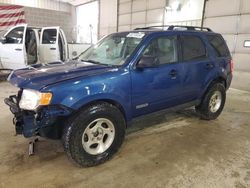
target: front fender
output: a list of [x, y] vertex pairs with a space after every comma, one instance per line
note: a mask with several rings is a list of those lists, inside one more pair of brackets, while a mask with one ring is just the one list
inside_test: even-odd
[[130, 77], [128, 71], [122, 71], [111, 73], [104, 75], [98, 75], [94, 77], [91, 77], [83, 79], [78, 79], [72, 80], [62, 83], [60, 83], [44, 88], [44, 91], [52, 92], [53, 96], [51, 104], [60, 104], [70, 108], [74, 110], [78, 110], [82, 107], [89, 103], [102, 100], [107, 101], [113, 101], [118, 104], [122, 107], [125, 114], [127, 120], [131, 119], [131, 96], [130, 92], [131, 88]]
[[129, 109], [131, 109], [131, 104], [127, 101], [129, 101], [129, 99], [125, 97], [125, 98], [123, 97], [108, 93], [100, 93], [102, 94], [97, 94], [86, 97], [83, 98], [72, 104], [67, 101], [69, 100], [66, 99], [61, 103], [65, 105], [66, 106], [70, 106], [75, 110], [79, 110], [79, 109], [87, 104], [92, 103], [96, 101], [111, 101], [116, 104], [118, 104], [122, 107], [123, 111], [124, 112], [126, 117], [125, 117], [127, 121], [131, 120], [131, 114]]

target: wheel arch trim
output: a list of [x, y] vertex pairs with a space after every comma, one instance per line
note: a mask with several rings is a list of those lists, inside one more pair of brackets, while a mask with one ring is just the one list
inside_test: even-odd
[[218, 75], [217, 77], [206, 84], [205, 88], [201, 94], [199, 98], [200, 98], [202, 99], [204, 95], [208, 90], [214, 83], [221, 83], [223, 84], [225, 88], [227, 88], [227, 84], [226, 79], [224, 75]]
[[105, 102], [113, 105], [119, 109], [124, 116], [124, 117], [127, 123], [129, 121], [132, 119], [131, 115], [130, 110], [126, 110], [126, 109], [130, 109], [130, 104], [126, 103], [125, 104], [121, 102], [116, 98], [100, 97], [102, 96], [98, 97], [97, 96], [93, 98], [93, 96], [90, 98], [84, 98], [84, 100], [80, 101], [79, 101], [72, 106], [72, 107], [76, 112], [82, 109], [94, 104], [99, 103]]

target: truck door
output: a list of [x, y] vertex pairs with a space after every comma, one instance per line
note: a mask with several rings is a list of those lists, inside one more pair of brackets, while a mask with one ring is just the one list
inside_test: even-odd
[[[68, 58], [69, 60], [68, 47], [67, 40], [65, 35], [62, 29], [60, 29], [59, 38], [59, 45], [61, 45], [60, 55], [61, 58], [59, 58], [63, 61], [67, 60]], [[60, 43], [61, 40], [61, 44]]]
[[40, 62], [43, 63], [47, 63], [60, 60], [60, 56], [59, 41], [59, 31], [60, 31], [59, 27], [43, 27], [41, 31], [40, 41], [39, 54]]
[[14, 27], [9, 30], [4, 36], [4, 41], [2, 42], [1, 49], [1, 61], [3, 68], [10, 69], [16, 69], [23, 68], [27, 66], [27, 61], [25, 45], [25, 37], [27, 28], [27, 24], [23, 24]]

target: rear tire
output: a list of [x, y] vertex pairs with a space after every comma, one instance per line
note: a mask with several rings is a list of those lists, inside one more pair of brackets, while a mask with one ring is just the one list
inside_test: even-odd
[[118, 108], [111, 104], [103, 102], [104, 103], [96, 104], [92, 105], [84, 109], [76, 115], [68, 120], [67, 124], [64, 129], [62, 138], [65, 152], [68, 154], [69, 159], [81, 167], [89, 167], [98, 165], [108, 160], [117, 152], [121, 145], [124, 139], [126, 124], [123, 115]]
[[201, 104], [195, 107], [196, 111], [201, 117], [202, 119], [207, 120], [213, 120], [217, 118], [221, 113], [224, 107], [226, 98], [226, 90], [223, 84], [219, 83], [216, 83], [212, 85], [205, 94], [202, 100]]

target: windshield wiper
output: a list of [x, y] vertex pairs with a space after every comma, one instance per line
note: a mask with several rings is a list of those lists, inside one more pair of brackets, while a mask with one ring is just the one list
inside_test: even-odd
[[82, 62], [89, 62], [94, 64], [103, 65], [111, 67], [117, 67], [117, 65], [108, 64], [102, 63], [101, 62], [89, 59], [90, 60], [85, 59], [81, 59]]
[[80, 61], [85, 62], [89, 62], [94, 64], [105, 65], [107, 65], [102, 63], [101, 62], [89, 59], [90, 60], [85, 59], [87, 60], [83, 59]]

